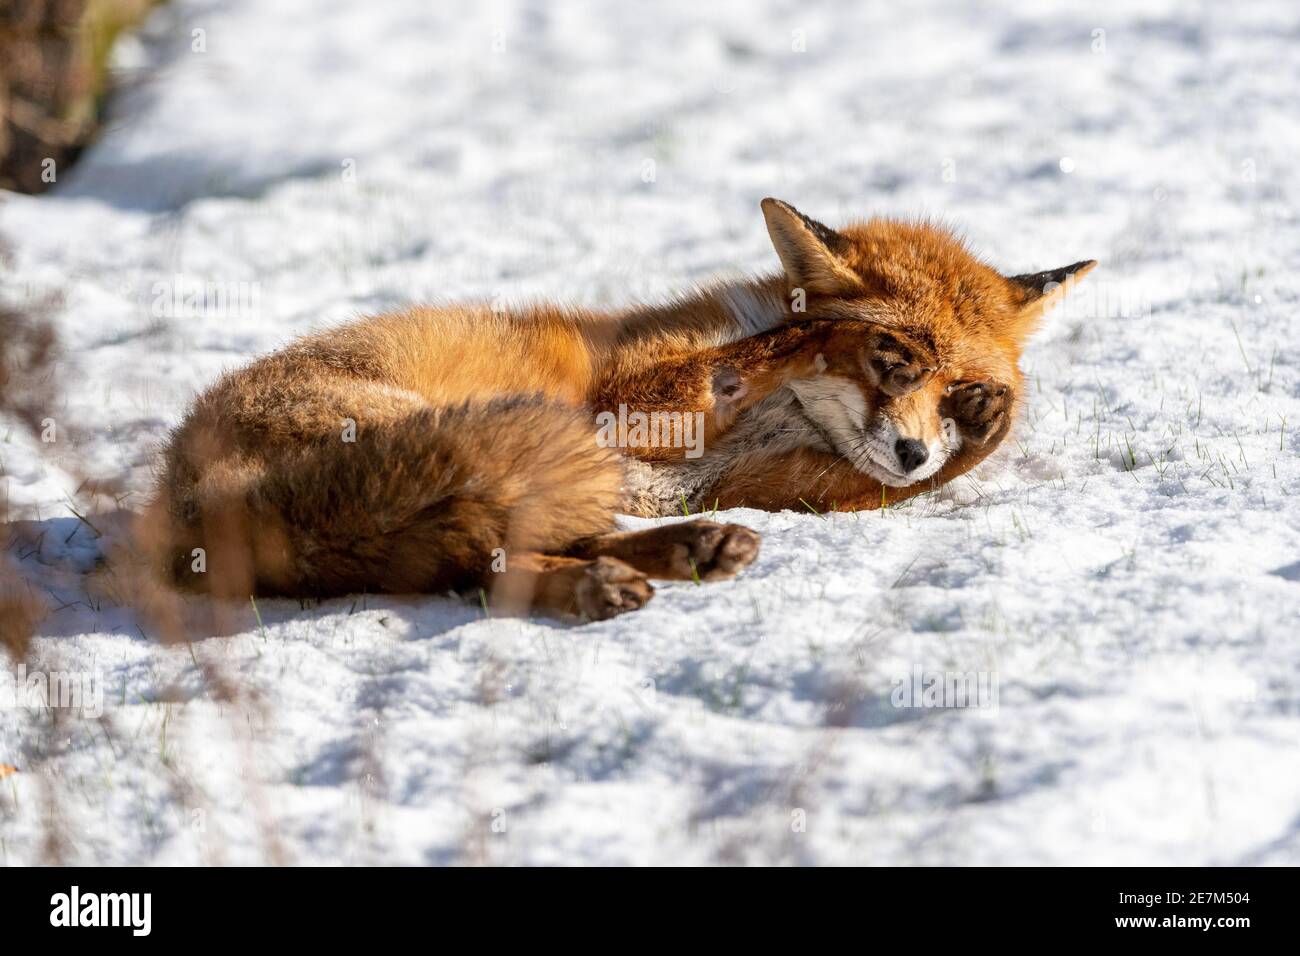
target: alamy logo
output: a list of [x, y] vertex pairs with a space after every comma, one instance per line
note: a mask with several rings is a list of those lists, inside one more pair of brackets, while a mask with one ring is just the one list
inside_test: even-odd
[[50, 672], [28, 671], [25, 664], [20, 664], [12, 671], [0, 668], [0, 709], [23, 708], [34, 711], [52, 708], [81, 710], [82, 716], [92, 719], [102, 716], [104, 696], [102, 677], [95, 672], [63, 671]]
[[160, 280], [152, 284], [151, 314], [157, 318], [256, 318], [260, 315], [261, 295], [260, 283], [255, 281], [205, 281], [178, 274], [167, 280]]
[[609, 410], [597, 414], [597, 443], [602, 447], [660, 448], [684, 448], [687, 460], [702, 457], [705, 428], [703, 412], [678, 412], [656, 411], [648, 413], [640, 411], [629, 412], [626, 403], [619, 403], [617, 415]]
[[55, 927], [130, 927], [136, 937], [151, 935], [151, 893], [81, 893], [78, 886], [72, 885], [70, 893], [58, 893], [51, 897], [50, 924]]
[[895, 708], [973, 709], [989, 716], [997, 713], [999, 702], [999, 685], [997, 673], [988, 671], [953, 672], [949, 671], [925, 671], [917, 664], [910, 674], [894, 676], [890, 702]]

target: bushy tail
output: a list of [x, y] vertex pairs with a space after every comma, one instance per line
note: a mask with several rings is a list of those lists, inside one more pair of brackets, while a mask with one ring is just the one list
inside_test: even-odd
[[243, 598], [252, 593], [319, 596], [356, 592], [436, 592], [477, 586], [501, 554], [561, 551], [577, 539], [609, 530], [621, 503], [622, 463], [618, 453], [598, 446], [590, 417], [579, 410], [530, 397], [485, 401], [449, 408], [421, 407], [402, 416], [358, 427], [353, 441], [335, 436], [277, 445], [273, 450], [248, 449], [186, 466], [189, 481], [166, 475], [149, 528], [165, 541], [165, 561], [176, 581], [222, 596]]

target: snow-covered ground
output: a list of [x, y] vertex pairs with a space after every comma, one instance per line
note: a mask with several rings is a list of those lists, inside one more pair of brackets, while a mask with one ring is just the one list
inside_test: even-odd
[[[1028, 272], [1095, 256], [1103, 265], [1051, 319], [1027, 356], [1032, 405], [1013, 440], [975, 474], [912, 506], [859, 515], [728, 513], [765, 534], [761, 560], [734, 583], [662, 586], [646, 610], [594, 625], [487, 619], [479, 608], [440, 598], [380, 598], [240, 607], [245, 633], [176, 649], [156, 645], [128, 612], [82, 596], [75, 577], [55, 583], [37, 659], [102, 681], [102, 719], [0, 706], [0, 762], [20, 769], [0, 782], [0, 862], [169, 863], [1296, 863], [1300, 853], [1300, 504], [1300, 294], [1293, 271], [1300, 260], [1300, 12], [1293, 3], [923, 4], [668, 3], [172, 0], [119, 56], [128, 84], [100, 141], [48, 196], [1, 198], [0, 233], [15, 249], [6, 294], [64, 293], [65, 395], [50, 417], [68, 427], [52, 445], [4, 428], [0, 495], [14, 520], [8, 554], [35, 574], [62, 557], [85, 567], [98, 547], [67, 505], [82, 473], [124, 477], [141, 503], [157, 443], [192, 394], [219, 373], [305, 330], [412, 300], [551, 297], [596, 306], [655, 299], [701, 278], [774, 267], [757, 202], [773, 194], [830, 223], [877, 212], [943, 217], [1006, 272]], [[985, 679], [984, 708], [895, 707], [899, 683], [959, 671]], [[222, 673], [242, 690], [234, 702], [216, 701], [200, 671]]]

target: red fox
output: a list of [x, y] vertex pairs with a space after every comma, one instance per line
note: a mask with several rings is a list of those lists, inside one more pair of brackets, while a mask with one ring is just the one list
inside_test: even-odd
[[245, 598], [254, 593], [325, 597], [352, 592], [483, 592], [498, 607], [514, 612], [532, 607], [596, 620], [641, 607], [654, 593], [648, 579], [712, 581], [731, 577], [756, 559], [760, 536], [743, 526], [698, 519], [632, 532], [615, 531], [616, 514], [662, 515], [730, 507], [866, 509], [909, 497], [961, 474], [987, 456], [1009, 432], [1021, 392], [1020, 352], [1039, 318], [1095, 261], [1008, 279], [972, 256], [954, 236], [932, 225], [876, 219], [833, 230], [777, 200], [761, 205], [783, 271], [770, 277], [703, 288], [668, 304], [606, 313], [541, 304], [506, 312], [478, 306], [416, 307], [313, 335], [227, 375], [201, 395], [169, 440], [150, 517], [169, 575], [220, 596]]

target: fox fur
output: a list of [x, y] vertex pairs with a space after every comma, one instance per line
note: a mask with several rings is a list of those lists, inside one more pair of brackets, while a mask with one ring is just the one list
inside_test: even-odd
[[[783, 271], [765, 278], [704, 288], [667, 304], [606, 313], [541, 304], [506, 312], [482, 306], [416, 307], [314, 334], [225, 376], [200, 396], [165, 447], [158, 489], [145, 523], [170, 578], [226, 598], [265, 594], [325, 596], [362, 591], [414, 592], [481, 591], [500, 609], [539, 608], [595, 619], [641, 607], [654, 593], [649, 578], [711, 580], [730, 577], [755, 559], [760, 540], [750, 529], [701, 519], [619, 534], [614, 519], [621, 511], [653, 516], [720, 507], [867, 509], [916, 494], [962, 474], [994, 450], [1012, 426], [1023, 384], [1020, 353], [1042, 314], [1095, 262], [1008, 279], [975, 258], [949, 233], [932, 225], [876, 219], [833, 230], [770, 198], [762, 208]], [[670, 442], [629, 441], [621, 448], [596, 440], [595, 418], [621, 411], [701, 423], [697, 456]]]

